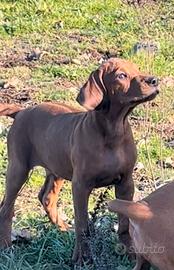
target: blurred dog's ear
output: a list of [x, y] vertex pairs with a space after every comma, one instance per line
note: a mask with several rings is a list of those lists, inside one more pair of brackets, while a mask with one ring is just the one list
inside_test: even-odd
[[148, 203], [144, 201], [136, 202], [123, 200], [115, 199], [117, 200], [113, 200], [108, 203], [108, 209], [113, 212], [117, 213], [122, 214], [125, 216], [134, 220], [143, 220], [150, 219], [153, 217], [153, 213]]
[[101, 69], [99, 69], [93, 72], [92, 72], [88, 80], [80, 90], [80, 91], [77, 97], [77, 102], [88, 110], [93, 110], [102, 102], [104, 94], [105, 88], [103, 82], [102, 76], [103, 74], [103, 70]]

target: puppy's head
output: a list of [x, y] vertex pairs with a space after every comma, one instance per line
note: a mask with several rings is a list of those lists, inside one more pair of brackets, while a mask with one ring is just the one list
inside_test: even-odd
[[148, 76], [140, 72], [136, 65], [128, 61], [121, 59], [115, 58], [111, 58], [106, 62], [99, 67], [96, 71], [92, 72], [88, 80], [80, 90], [79, 95], [78, 93], [77, 101], [88, 110], [100, 109], [101, 108], [106, 107], [111, 103], [119, 103], [125, 106], [133, 107], [140, 103], [153, 99], [159, 92], [158, 87], [158, 79], [153, 76]]

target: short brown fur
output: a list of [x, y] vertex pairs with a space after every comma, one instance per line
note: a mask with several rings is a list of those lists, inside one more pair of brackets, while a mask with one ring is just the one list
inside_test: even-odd
[[[91, 191], [95, 188], [111, 185], [115, 185], [117, 197], [124, 200], [132, 200], [134, 189], [132, 178], [132, 173], [136, 158], [136, 149], [128, 120], [128, 116], [135, 106], [143, 102], [153, 99], [158, 92], [158, 83], [156, 78], [144, 75], [136, 66], [128, 61], [122, 59], [112, 58], [95, 70], [90, 76], [86, 83], [81, 89], [76, 100], [89, 111], [85, 112], [76, 112], [73, 108], [63, 105], [47, 103], [22, 110], [14, 105], [2, 104], [0, 108], [2, 115], [7, 115], [16, 118], [8, 135], [8, 160], [9, 160], [6, 183], [6, 193], [0, 211], [0, 246], [7, 246], [11, 244], [10, 236], [14, 202], [21, 187], [27, 179], [29, 171], [35, 166], [39, 165], [45, 168], [47, 173], [46, 181], [39, 195], [39, 198], [52, 222], [60, 225], [63, 230], [67, 227], [57, 215], [56, 206], [56, 199], [65, 178], [72, 181], [72, 188], [75, 218], [76, 243], [73, 256], [73, 260], [80, 263], [84, 259], [89, 259], [89, 251], [83, 235], [88, 233], [88, 199]], [[128, 220], [125, 216], [119, 215], [119, 234], [122, 241], [128, 244], [129, 240], [128, 227]]]
[[141, 201], [139, 202], [133, 202], [117, 200], [114, 200], [109, 203], [109, 209], [114, 212], [126, 215], [130, 219], [130, 223], [129, 227], [130, 235], [132, 239], [133, 248], [137, 254], [137, 262], [134, 270], [150, 270], [150, 265], [156, 266], [160, 270], [174, 270], [174, 241], [173, 243], [174, 235], [174, 231], [173, 227], [174, 221], [174, 211], [173, 207], [174, 203], [174, 182], [173, 182], [160, 188]]

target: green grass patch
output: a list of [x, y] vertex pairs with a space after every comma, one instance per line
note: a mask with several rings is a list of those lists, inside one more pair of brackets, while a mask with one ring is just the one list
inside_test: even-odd
[[45, 75], [51, 77], [52, 79], [58, 77], [65, 78], [70, 81], [75, 81], [82, 80], [88, 76], [89, 76], [89, 73], [95, 68], [97, 68], [94, 65], [90, 66], [90, 65], [85, 67], [74, 65], [63, 65], [65, 66], [53, 65], [50, 66], [48, 65], [41, 67], [41, 72], [43, 72], [43, 76]]
[[[44, 219], [37, 217], [37, 220], [30, 217], [28, 217], [22, 225], [29, 230], [32, 235], [32, 239], [27, 243], [18, 243], [11, 248], [0, 253], [0, 269], [5, 270], [44, 270], [53, 270], [51, 269], [69, 270], [74, 269], [71, 260], [72, 253], [74, 245], [74, 232], [60, 232], [57, 228], [46, 223]], [[107, 270], [108, 268], [112, 270], [118, 269], [123, 270], [131, 270], [134, 264], [130, 262], [126, 256], [122, 254], [116, 233], [114, 232], [113, 227], [116, 221], [114, 217], [110, 216], [104, 216], [99, 218], [91, 232], [91, 238], [88, 238], [87, 241], [92, 253], [93, 266], [89, 266], [85, 265], [78, 269], [85, 270]], [[95, 229], [95, 236], [93, 234]]]

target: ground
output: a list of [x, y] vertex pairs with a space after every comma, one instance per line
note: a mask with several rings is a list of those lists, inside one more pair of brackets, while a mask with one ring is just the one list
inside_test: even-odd
[[[138, 64], [142, 70], [153, 74], [159, 77], [161, 87], [160, 94], [153, 102], [137, 107], [130, 117], [134, 135], [138, 150], [138, 160], [134, 173], [137, 195], [142, 198], [161, 185], [173, 179], [174, 175], [174, 127], [174, 112], [173, 108], [174, 92], [174, 50], [173, 46], [174, 34], [174, 1], [141, 1], [139, 6], [137, 1], [92, 0], [86, 1], [76, 0], [29, 0], [0, 0], [0, 102], [22, 103], [25, 107], [47, 100], [55, 100], [78, 106], [75, 100], [79, 87], [83, 84], [91, 72], [104, 60], [112, 56], [127, 58]], [[50, 224], [37, 199], [37, 195], [44, 178], [44, 171], [40, 168], [36, 168], [17, 200], [14, 222], [15, 233], [24, 235], [24, 239], [0, 254], [0, 270], [27, 270], [31, 269], [44, 270], [55, 269], [66, 270], [73, 269], [71, 258], [74, 242], [74, 231], [64, 233], [60, 232], [56, 227]], [[117, 225], [117, 218], [101, 208], [103, 200], [101, 194], [105, 189], [94, 191], [90, 201], [90, 210], [92, 215], [97, 201], [101, 201], [99, 209], [95, 210], [97, 217], [95, 224], [95, 233], [89, 241], [93, 256], [94, 266], [84, 266], [83, 269], [100, 270], [114, 269], [123, 270], [132, 269], [133, 263], [129, 262], [128, 258], [120, 253], [119, 245], [115, 229]], [[2, 117], [0, 121], [0, 200], [3, 195], [7, 161], [6, 146], [6, 135], [12, 121]], [[73, 225], [73, 210], [70, 184], [66, 183], [59, 201], [69, 223]], [[109, 189], [106, 195], [106, 199], [113, 198], [113, 190]]]

